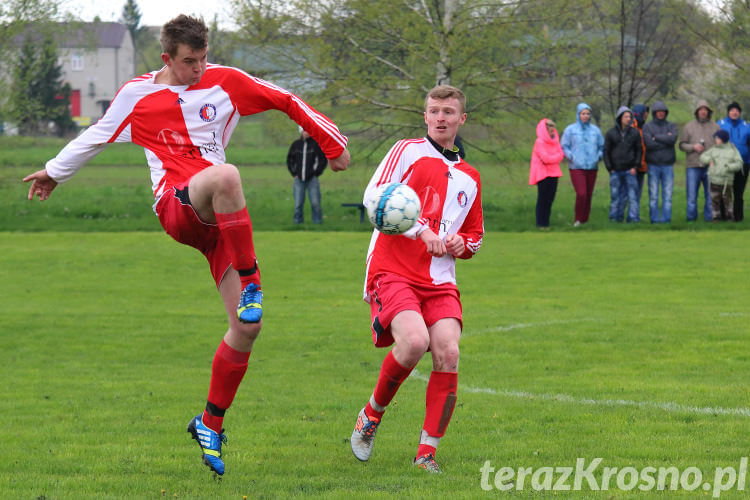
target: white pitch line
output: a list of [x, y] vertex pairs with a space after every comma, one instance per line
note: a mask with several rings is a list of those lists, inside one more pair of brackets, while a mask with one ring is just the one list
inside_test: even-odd
[[562, 320], [552, 320], [543, 322], [531, 323], [518, 323], [505, 326], [502, 325], [478, 330], [471, 330], [462, 332], [462, 337], [478, 335], [487, 333], [511, 331], [512, 330], [530, 328], [541, 327], [554, 325], [575, 323], [592, 322], [601, 322], [601, 319], [593, 318], [578, 318], [580, 319]]
[[[580, 398], [563, 394], [537, 394], [525, 391], [507, 390], [497, 390], [489, 388], [470, 387], [461, 385], [460, 390], [471, 393], [481, 393], [512, 398], [540, 400], [592, 406], [631, 407], [662, 410], [672, 413], [684, 413], [706, 415], [722, 415], [750, 417], [750, 408], [697, 407], [668, 402], [637, 401], [618, 399], [602, 399]], [[429, 378], [414, 369], [409, 377], [427, 382]]]

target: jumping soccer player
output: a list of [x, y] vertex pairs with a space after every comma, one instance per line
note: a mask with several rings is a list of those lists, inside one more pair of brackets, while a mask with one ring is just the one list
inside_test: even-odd
[[31, 182], [28, 198], [46, 200], [58, 183], [66, 181], [108, 144], [114, 142], [132, 142], [144, 147], [150, 171], [155, 199], [154, 210], [166, 232], [178, 242], [195, 247], [205, 255], [228, 315], [229, 327], [215, 354], [205, 410], [189, 422], [188, 431], [200, 446], [204, 463], [219, 476], [226, 471], [220, 448], [225, 439], [223, 419], [234, 398], [246, 370], [253, 343], [261, 331], [262, 297], [260, 277], [252, 237], [252, 229], [238, 169], [226, 162], [225, 149], [240, 117], [274, 109], [282, 111], [311, 134], [329, 159], [332, 171], [347, 169], [350, 157], [346, 148], [347, 140], [332, 122], [292, 93], [231, 67], [207, 64], [208, 30], [202, 20], [181, 15], [163, 25], [161, 36], [163, 68], [133, 79], [122, 86], [103, 117], [70, 143], [42, 169], [24, 178], [24, 182]]
[[402, 235], [386, 235], [374, 230], [368, 250], [364, 300], [370, 303], [372, 336], [376, 347], [394, 346], [384, 359], [376, 385], [368, 403], [359, 413], [351, 439], [352, 452], [361, 461], [369, 460], [375, 435], [384, 413], [400, 386], [427, 351], [431, 351], [433, 369], [426, 388], [426, 412], [414, 465], [434, 473], [442, 472], [435, 459], [436, 449], [450, 421], [456, 401], [459, 342], [462, 326], [462, 308], [455, 280], [455, 258], [470, 259], [479, 249], [484, 234], [480, 174], [460, 157], [454, 142], [459, 128], [466, 120], [464, 94], [453, 86], [437, 86], [426, 96], [424, 117], [427, 128], [427, 137], [398, 141], [379, 165], [364, 194], [365, 206], [376, 188], [384, 183], [405, 182], [419, 194], [423, 212], [415, 226]]

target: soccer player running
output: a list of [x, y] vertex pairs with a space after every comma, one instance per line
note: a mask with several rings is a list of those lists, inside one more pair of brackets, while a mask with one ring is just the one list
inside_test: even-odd
[[189, 422], [188, 431], [200, 446], [204, 463], [219, 476], [225, 471], [221, 448], [226, 439], [222, 421], [234, 398], [246, 370], [253, 344], [261, 329], [262, 299], [261, 281], [253, 244], [252, 229], [238, 169], [226, 162], [225, 149], [240, 117], [274, 109], [282, 111], [311, 134], [324, 151], [334, 171], [346, 170], [350, 157], [346, 147], [347, 140], [330, 120], [293, 94], [236, 68], [207, 64], [208, 30], [202, 20], [181, 14], [164, 25], [161, 34], [163, 68], [135, 78], [121, 87], [104, 116], [64, 148], [40, 170], [22, 179], [31, 183], [28, 198], [46, 200], [58, 184], [67, 180], [110, 142], [132, 142], [144, 147], [155, 197], [154, 210], [165, 231], [178, 242], [195, 247], [205, 255], [227, 313], [229, 326], [214, 356], [205, 410]]
[[442, 85], [432, 89], [426, 96], [424, 117], [427, 128], [427, 137], [398, 141], [379, 165], [364, 194], [365, 206], [377, 186], [392, 182], [406, 183], [416, 191], [422, 203], [422, 214], [415, 226], [402, 235], [386, 235], [374, 230], [368, 251], [364, 298], [371, 306], [371, 327], [375, 347], [394, 346], [384, 359], [377, 382], [368, 403], [359, 413], [351, 439], [352, 452], [360, 461], [367, 461], [371, 455], [374, 437], [387, 407], [403, 382], [427, 351], [431, 351], [433, 369], [426, 388], [426, 412], [414, 465], [434, 473], [442, 472], [435, 458], [438, 443], [446, 430], [456, 403], [459, 342], [462, 326], [462, 308], [455, 280], [455, 258], [470, 259], [479, 249], [484, 234], [479, 173], [459, 156], [454, 140], [460, 127], [466, 120], [464, 93], [454, 87]]

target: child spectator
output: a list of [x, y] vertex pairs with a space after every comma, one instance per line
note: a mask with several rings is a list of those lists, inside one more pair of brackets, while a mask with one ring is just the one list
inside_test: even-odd
[[[701, 163], [709, 165], [708, 172], [712, 210], [712, 218], [714, 222], [721, 220], [733, 220], [733, 189], [734, 173], [740, 171], [744, 165], [738, 149], [729, 140], [729, 133], [722, 129], [714, 133], [715, 146], [702, 153], [700, 157]], [[724, 208], [724, 218], [721, 211], [722, 203]]]

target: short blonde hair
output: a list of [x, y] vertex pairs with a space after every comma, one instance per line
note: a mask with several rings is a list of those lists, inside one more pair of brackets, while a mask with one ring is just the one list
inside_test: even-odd
[[425, 99], [425, 110], [427, 107], [427, 103], [430, 98], [441, 100], [452, 98], [457, 99], [461, 107], [461, 113], [464, 113], [466, 109], [466, 98], [463, 92], [458, 88], [448, 85], [438, 85], [429, 91]]

